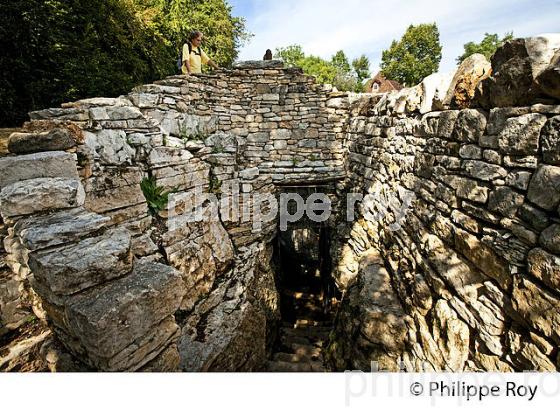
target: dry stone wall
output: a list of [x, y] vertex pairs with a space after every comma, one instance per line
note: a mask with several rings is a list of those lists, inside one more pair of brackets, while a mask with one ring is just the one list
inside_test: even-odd
[[[335, 238], [331, 252], [336, 266], [333, 274], [344, 295], [328, 350], [332, 369], [369, 369], [372, 361], [392, 370], [556, 370], [559, 366], [559, 295], [560, 111], [556, 95], [558, 37], [517, 40], [498, 52], [490, 65], [478, 55], [466, 60], [453, 75], [432, 75], [415, 87], [384, 95], [356, 95], [338, 92], [274, 61], [240, 63], [234, 70], [199, 76], [176, 76], [136, 88], [127, 96], [83, 100], [30, 114], [32, 121], [8, 141], [12, 155], [0, 159], [0, 235], [4, 244], [0, 274], [0, 316], [3, 333], [20, 325], [31, 310], [48, 321], [63, 346], [89, 368], [101, 370], [229, 371], [261, 369], [274, 337], [280, 312], [272, 262], [272, 240], [276, 234], [277, 220], [271, 217], [255, 228], [252, 216], [267, 211], [266, 199], [294, 185], [336, 185]], [[364, 194], [353, 219], [346, 218], [349, 194]], [[203, 219], [177, 225], [181, 217], [190, 216], [192, 201], [201, 208]], [[162, 209], [162, 198], [170, 192], [169, 207]], [[49, 367], [64, 371], [64, 365], [49, 361]], [[202, 194], [216, 194], [217, 203]]]
[[526, 370], [555, 371], [560, 367], [558, 351], [560, 315], [558, 225], [560, 221], [560, 179], [558, 133], [560, 106], [539, 104], [529, 106], [420, 112], [425, 101], [414, 99], [418, 94], [413, 88], [399, 94], [385, 96], [378, 102], [365, 96], [349, 104], [352, 115], [349, 123], [346, 192], [382, 194], [364, 199], [355, 222], [340, 222], [338, 243], [334, 246], [338, 261], [335, 276], [341, 288], [346, 289], [330, 352], [334, 367], [369, 370], [374, 360], [380, 368], [413, 371], [452, 371], [475, 370], [498, 371]]
[[[34, 112], [24, 131], [10, 137], [9, 149], [15, 155], [0, 159], [1, 212], [6, 224], [5, 246], [12, 269], [23, 273], [15, 283], [22, 288], [31, 282], [31, 289], [3, 296], [3, 313], [23, 296], [31, 300], [36, 291], [36, 314], [46, 318], [65, 347], [89, 367], [101, 370], [257, 370], [265, 363], [279, 317], [278, 301], [271, 261], [276, 222], [273, 218], [254, 228], [252, 216], [261, 210], [261, 201], [276, 194], [275, 183], [296, 183], [340, 179], [343, 175], [343, 134], [344, 112], [328, 103], [335, 94], [295, 69], [282, 69], [278, 62], [257, 62], [213, 75], [170, 78], [138, 88], [125, 97], [84, 99], [58, 108]], [[202, 220], [176, 224], [191, 211], [188, 204], [192, 198], [202, 209]], [[149, 206], [164, 192], [172, 192], [170, 207], [150, 212]], [[159, 192], [151, 196], [141, 189], [142, 183]], [[210, 202], [202, 194], [215, 194], [221, 202]]]

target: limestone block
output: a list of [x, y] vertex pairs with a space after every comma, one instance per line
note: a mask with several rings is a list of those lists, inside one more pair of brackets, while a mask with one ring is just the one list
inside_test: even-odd
[[139, 184], [136, 185], [126, 186], [122, 186], [112, 189], [108, 189], [100, 191], [91, 191], [87, 193], [84, 207], [91, 212], [103, 213], [117, 209], [135, 206], [146, 202], [146, 200]]
[[59, 178], [78, 179], [78, 175], [76, 165], [76, 155], [60, 151], [51, 151], [17, 156], [0, 158], [0, 190], [12, 183], [29, 179], [40, 178]]
[[543, 247], [549, 251], [554, 253], [560, 255], [560, 224], [554, 224], [543, 230], [539, 238], [539, 242]]
[[118, 107], [123, 107], [130, 106], [131, 102], [127, 98], [121, 97], [114, 98], [100, 97], [91, 98], [83, 99], [73, 102], [67, 103], [62, 104], [63, 107], [99, 107], [103, 106]]
[[154, 147], [150, 152], [148, 159], [148, 163], [151, 167], [156, 168], [160, 168], [165, 166], [174, 165], [178, 165], [187, 163], [193, 156], [188, 150], [169, 147]]
[[177, 190], [189, 190], [195, 187], [201, 187], [209, 183], [210, 166], [205, 162], [194, 159], [185, 164], [153, 169], [152, 174], [156, 179], [157, 186], [161, 186], [169, 190], [179, 189]]
[[[174, 321], [169, 321], [165, 332], [157, 328], [159, 324], [174, 313], [178, 308], [185, 289], [178, 271], [169, 266], [157, 263], [137, 261], [132, 273], [103, 286], [75, 296], [69, 300], [65, 310], [67, 328], [83, 347], [88, 355], [114, 361], [119, 352], [124, 359], [134, 351], [142, 349], [141, 339], [147, 336], [151, 339], [168, 341], [170, 333], [175, 333], [177, 329]], [[110, 365], [101, 370], [110, 370], [114, 367]], [[159, 344], [149, 339], [150, 345]], [[142, 352], [144, 356], [151, 351]]]
[[53, 210], [76, 207], [84, 204], [85, 196], [84, 188], [79, 180], [63, 178], [37, 178], [28, 180], [16, 182], [5, 187], [0, 193], [0, 212], [4, 218], [21, 215], [25, 215], [48, 210]]
[[546, 212], [539, 209], [530, 205], [530, 204], [526, 202], [518, 209], [518, 215], [523, 221], [527, 223], [537, 231], [541, 231], [548, 227], [550, 222]]
[[456, 140], [466, 142], [478, 142], [479, 138], [483, 135], [486, 128], [486, 123], [487, 121], [485, 116], [481, 111], [473, 109], [464, 109], [459, 112], [452, 135], [451, 137]]
[[137, 107], [125, 106], [105, 106], [103, 107], [96, 107], [90, 108], [90, 117], [94, 120], [121, 120], [136, 119], [143, 118], [141, 111]]
[[[488, 162], [500, 165], [502, 159], [500, 154], [493, 150], [487, 149], [483, 151], [483, 158]], [[484, 144], [480, 143], [482, 147], [482, 145]]]
[[549, 65], [555, 53], [560, 47], [560, 34], [551, 34], [528, 38], [515, 39], [507, 42], [495, 52], [491, 59], [492, 67], [492, 75], [481, 82], [481, 93], [475, 97], [476, 103], [486, 108], [495, 107], [509, 107], [529, 105], [533, 102], [540, 92], [535, 80]]
[[141, 236], [132, 239], [132, 245], [131, 250], [134, 255], [141, 257], [150, 255], [155, 253], [159, 251], [158, 247], [153, 241], [150, 236], [149, 232]]
[[503, 128], [498, 135], [498, 147], [505, 153], [515, 155], [535, 155], [538, 151], [540, 131], [546, 121], [546, 117], [541, 114], [527, 114], [522, 116], [507, 119]]
[[537, 156], [521, 156], [523, 157], [505, 155], [503, 158], [503, 163], [506, 167], [515, 168], [537, 169], [538, 160]]
[[[271, 134], [269, 134], [265, 132], [258, 132], [256, 133], [250, 133], [247, 137], [247, 143], [267, 143], [271, 138]], [[279, 139], [277, 136], [281, 134], [274, 134], [277, 135], [275, 139]], [[280, 130], [275, 130], [278, 131], [282, 131]], [[285, 131], [289, 131], [287, 130], [282, 130]]]
[[38, 133], [15, 133], [11, 134], [8, 143], [8, 150], [13, 153], [19, 154], [23, 154], [47, 151], [63, 151], [75, 147], [77, 143], [75, 136], [69, 129], [63, 128], [55, 128], [51, 130]]
[[52, 292], [58, 295], [70, 295], [129, 273], [132, 268], [131, 240], [130, 233], [125, 229], [119, 229], [106, 232], [101, 236], [85, 239], [75, 244], [52, 250], [43, 250], [29, 253], [29, 265], [36, 280], [40, 282]]
[[551, 254], [540, 248], [535, 248], [530, 251], [527, 258], [528, 271], [529, 273], [542, 281], [553, 289], [560, 289], [560, 256]]
[[85, 236], [92, 234], [105, 226], [110, 220], [110, 218], [86, 211], [82, 208], [74, 208], [74, 209], [58, 211], [47, 215], [34, 216], [20, 220], [14, 225], [14, 235], [19, 236], [23, 245], [30, 250], [35, 250], [76, 241]]
[[462, 145], [459, 151], [459, 155], [461, 158], [470, 159], [481, 159], [482, 157], [482, 148], [481, 148], [477, 145], [472, 144], [468, 144], [466, 145]]
[[507, 187], [498, 187], [489, 194], [488, 210], [497, 212], [504, 216], [511, 217], [515, 216], [517, 209], [524, 203], [524, 196]]
[[465, 160], [462, 164], [462, 168], [471, 176], [478, 179], [485, 181], [492, 181], [496, 179], [506, 177], [508, 173], [505, 169], [498, 165], [493, 164], [489, 164], [485, 162], [476, 160]]
[[423, 114], [432, 111], [444, 109], [444, 104], [445, 96], [449, 87], [454, 73], [434, 73], [424, 78], [420, 85], [422, 94], [421, 97], [420, 113]]
[[[233, 299], [223, 301], [215, 306], [205, 304], [198, 308], [193, 317], [183, 329], [178, 346], [181, 358], [181, 370], [190, 372], [223, 371], [245, 371], [258, 370], [266, 356], [265, 350], [266, 326], [264, 314], [252, 304], [233, 293]], [[193, 322], [195, 318], [201, 321], [198, 323]], [[207, 319], [202, 321], [203, 316]]]
[[104, 129], [94, 133], [90, 132], [84, 132], [86, 145], [95, 153], [95, 158], [98, 159], [100, 163], [107, 165], [115, 165], [130, 164], [135, 153], [134, 149], [128, 144], [126, 134], [123, 130], [118, 130]]
[[107, 166], [101, 170], [97, 171], [89, 178], [83, 181], [86, 193], [94, 191], [103, 191], [123, 186], [138, 185], [140, 184], [145, 175], [145, 174], [140, 167], [129, 167]]
[[448, 107], [457, 108], [466, 108], [470, 107], [471, 101], [475, 95], [475, 92], [480, 82], [488, 77], [491, 73], [491, 65], [484, 55], [480, 54], [473, 54], [465, 59], [459, 66], [451, 82], [444, 100], [444, 105]]
[[560, 116], [555, 116], [548, 120], [548, 121], [542, 130], [541, 140], [542, 148], [543, 162], [554, 165], [560, 165]]
[[532, 174], [527, 171], [514, 171], [507, 176], [505, 180], [506, 185], [516, 188], [520, 190], [527, 190]]
[[248, 60], [244, 61], [239, 61], [234, 63], [233, 68], [241, 70], [242, 69], [246, 70], [249, 69], [280, 69], [284, 67], [284, 63], [280, 60]]
[[457, 250], [462, 253], [464, 257], [470, 261], [487, 276], [496, 280], [499, 286], [503, 289], [507, 289], [511, 281], [508, 262], [494, 251], [491, 247], [481, 241], [475, 236], [465, 231], [457, 229], [455, 236], [455, 245]]
[[552, 338], [556, 343], [560, 343], [560, 301], [555, 295], [541, 288], [537, 284], [522, 276], [516, 276], [514, 280], [512, 300], [514, 309], [526, 320], [531, 327], [537, 330], [547, 337]]
[[549, 65], [540, 73], [536, 79], [536, 84], [541, 92], [550, 97], [552, 97], [560, 100], [560, 49], [558, 49], [554, 55]]
[[[448, 110], [440, 113], [438, 120], [437, 136], [447, 139], [451, 138], [455, 127], [455, 124], [459, 115], [460, 111], [456, 110]], [[465, 120], [470, 118], [467, 113]]]
[[253, 168], [248, 168], [244, 169], [239, 172], [239, 177], [245, 180], [251, 180], [259, 176], [259, 168], [257, 167], [251, 167]]
[[530, 201], [544, 209], [550, 211], [555, 210], [560, 202], [560, 167], [548, 165], [540, 165], [530, 181], [527, 197]]
[[459, 319], [457, 314], [449, 305], [446, 301], [440, 299], [436, 304], [433, 314], [432, 326], [433, 330], [433, 336], [447, 368], [452, 371], [462, 371], [469, 354], [469, 342], [470, 338], [469, 329], [466, 323]]

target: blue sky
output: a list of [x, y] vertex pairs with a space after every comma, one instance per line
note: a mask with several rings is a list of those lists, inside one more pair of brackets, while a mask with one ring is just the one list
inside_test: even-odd
[[365, 54], [370, 59], [372, 74], [378, 71], [382, 49], [387, 49], [393, 39], [399, 39], [410, 24], [429, 23], [436, 22], [440, 31], [440, 38], [443, 48], [443, 56], [439, 71], [451, 71], [456, 64], [455, 58], [463, 52], [463, 44], [469, 41], [481, 41], [485, 32], [503, 34], [511, 30], [517, 38], [552, 32], [560, 32], [560, 0], [464, 0], [461, 5], [454, 1], [432, 0], [380, 0], [227, 0], [233, 6], [233, 15], [245, 17], [248, 30], [255, 35], [252, 40], [242, 48], [239, 56], [239, 60], [261, 59], [267, 48], [273, 49], [292, 44], [300, 44], [306, 53], [328, 58], [342, 48], [350, 59]]

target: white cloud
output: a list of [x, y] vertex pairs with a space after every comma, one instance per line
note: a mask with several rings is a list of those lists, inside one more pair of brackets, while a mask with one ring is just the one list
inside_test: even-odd
[[252, 15], [246, 16], [249, 30], [256, 35], [241, 51], [239, 60], [260, 59], [267, 48], [273, 49], [292, 44], [300, 44], [306, 53], [328, 58], [338, 50], [342, 48], [351, 59], [365, 53], [370, 58], [372, 71], [377, 71], [382, 50], [388, 47], [393, 39], [399, 39], [410, 24], [437, 22], [443, 46], [443, 57], [440, 69], [448, 72], [455, 64], [455, 58], [463, 52], [462, 45], [468, 41], [479, 41], [485, 32], [502, 34], [513, 29], [515, 36], [526, 36], [547, 32], [560, 31], [560, 0], [525, 0], [514, 2], [510, 0], [471, 0], [458, 5], [455, 1], [431, 0], [425, 1], [403, 0], [398, 1], [332, 0], [250, 0]]

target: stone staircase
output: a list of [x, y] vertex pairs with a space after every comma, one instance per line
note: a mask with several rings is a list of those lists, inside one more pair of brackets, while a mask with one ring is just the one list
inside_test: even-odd
[[328, 342], [329, 334], [332, 329], [333, 318], [331, 312], [325, 312], [323, 307], [324, 297], [310, 288], [305, 288], [299, 291], [283, 290], [284, 305], [290, 310], [286, 316], [292, 320], [284, 320], [279, 331], [279, 338], [272, 354], [271, 359], [267, 362], [266, 371], [273, 372], [327, 372], [323, 358], [323, 350]]

